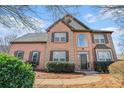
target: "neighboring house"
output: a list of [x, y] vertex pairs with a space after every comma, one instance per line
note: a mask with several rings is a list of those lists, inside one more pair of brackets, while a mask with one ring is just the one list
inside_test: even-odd
[[117, 59], [113, 43], [111, 35], [112, 33], [112, 31], [95, 30], [93, 30], [89, 28], [85, 25], [79, 21], [71, 15], [67, 15], [60, 19], [51, 26], [48, 28], [46, 33], [30, 33], [18, 38], [12, 42], [11, 41], [11, 46], [10, 53], [26, 61], [32, 61], [36, 63], [37, 64], [36, 69], [44, 69], [45, 67], [45, 63], [49, 61], [61, 61], [66, 62], [75, 63], [76, 67], [75, 70], [94, 70], [94, 62], [99, 61], [107, 61], [105, 62], [112, 61], [116, 61]]

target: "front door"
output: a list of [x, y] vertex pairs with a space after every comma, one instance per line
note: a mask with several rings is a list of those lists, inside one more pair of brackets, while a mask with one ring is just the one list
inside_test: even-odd
[[80, 54], [80, 59], [81, 65], [81, 69], [87, 69], [87, 54]]

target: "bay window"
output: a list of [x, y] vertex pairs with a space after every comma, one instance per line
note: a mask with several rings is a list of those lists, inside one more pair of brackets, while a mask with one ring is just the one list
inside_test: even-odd
[[107, 49], [97, 49], [96, 51], [97, 57], [97, 61], [112, 61], [112, 54], [111, 50]]

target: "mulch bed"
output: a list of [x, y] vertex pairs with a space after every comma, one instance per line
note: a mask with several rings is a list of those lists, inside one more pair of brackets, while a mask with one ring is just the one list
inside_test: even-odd
[[49, 73], [41, 71], [37, 71], [35, 72], [36, 74], [35, 78], [38, 79], [66, 79], [75, 78], [79, 78], [85, 76], [84, 74], [80, 73]]
[[[99, 74], [100, 78], [101, 77], [103, 78], [99, 81], [94, 83], [87, 84], [75, 85], [65, 85], [67, 86], [63, 85], [57, 86], [52, 85], [36, 86], [34, 87], [41, 88], [124, 88], [124, 85], [120, 84], [116, 79], [112, 78], [113, 77], [109, 74]], [[80, 73], [52, 73], [40, 72], [36, 72], [36, 77], [34, 78], [39, 79], [44, 79], [42, 78], [47, 79], [64, 79], [77, 78], [84, 77], [86, 76]]]

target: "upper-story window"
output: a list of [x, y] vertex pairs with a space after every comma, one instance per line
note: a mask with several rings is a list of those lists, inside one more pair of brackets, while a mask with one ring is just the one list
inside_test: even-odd
[[94, 42], [97, 44], [104, 44], [105, 42], [105, 38], [103, 34], [94, 34]]
[[77, 39], [78, 43], [77, 41], [78, 46], [83, 47], [84, 47], [88, 46], [87, 37], [87, 35], [83, 34], [79, 34], [77, 38], [78, 40]]
[[67, 42], [68, 40], [68, 33], [66, 32], [54, 32], [56, 33], [52, 33], [52, 41], [57, 42]]
[[23, 59], [24, 53], [24, 51], [20, 50], [14, 52], [16, 53], [14, 54], [17, 58], [22, 59]]

